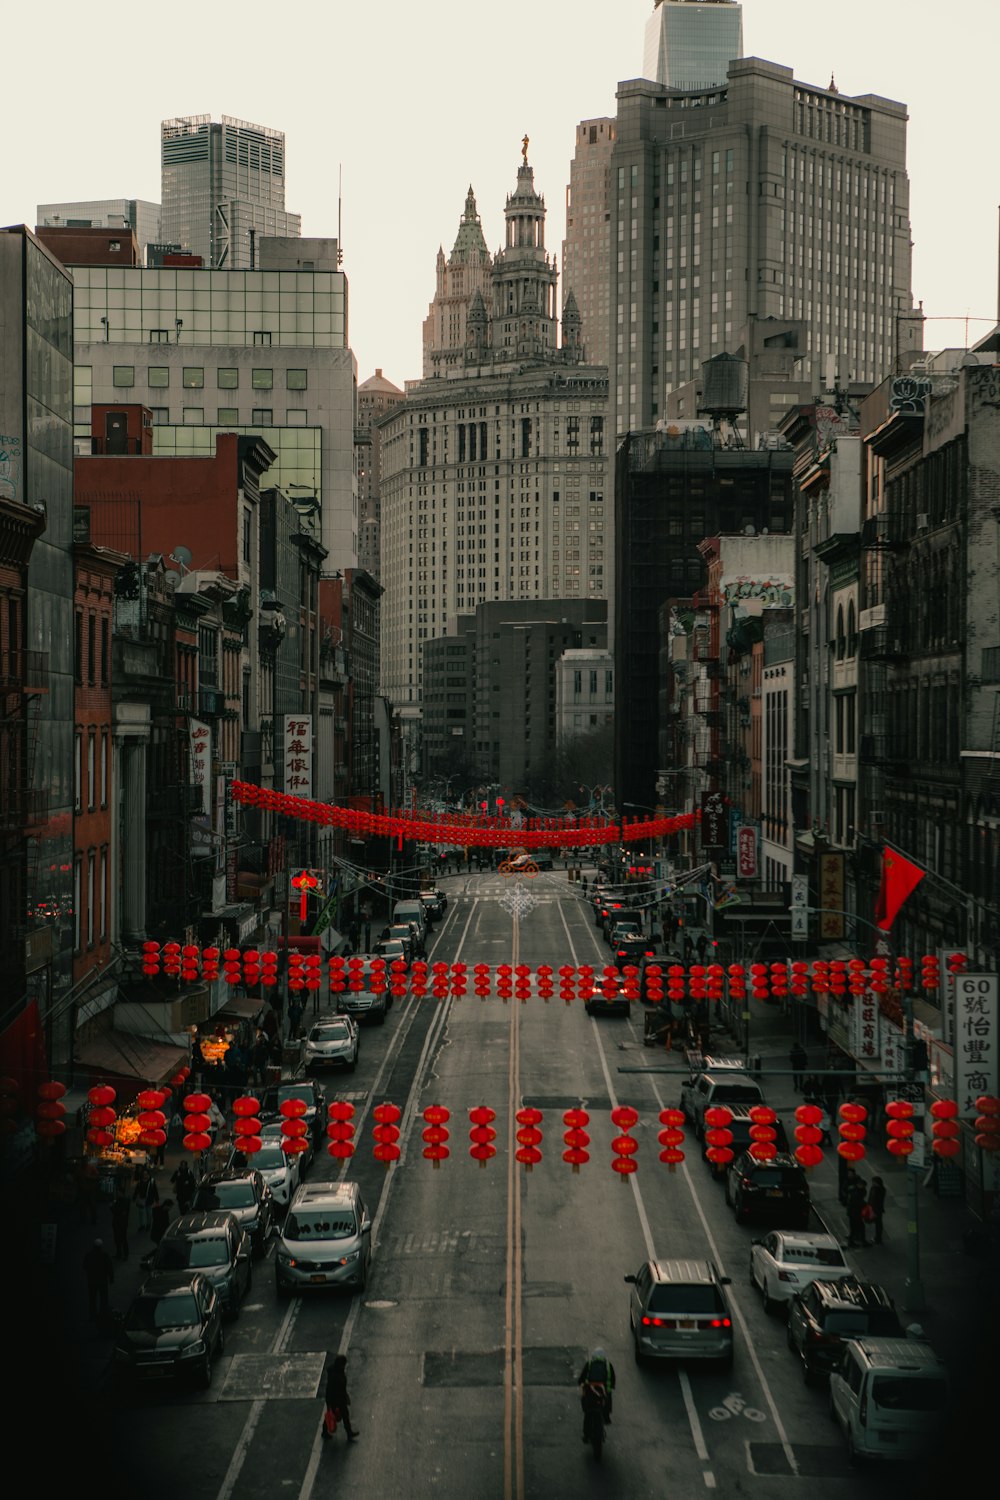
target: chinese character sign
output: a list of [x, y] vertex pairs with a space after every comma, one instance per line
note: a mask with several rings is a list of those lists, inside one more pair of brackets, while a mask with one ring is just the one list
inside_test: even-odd
[[998, 980], [996, 975], [961, 974], [955, 977], [955, 1026], [954, 1045], [956, 1098], [961, 1116], [975, 1115], [975, 1099], [981, 1095], [996, 1095], [998, 1086], [998, 1056], [997, 1033]]
[[758, 871], [757, 846], [757, 830], [752, 824], [740, 824], [736, 831], [736, 876], [741, 879], [749, 879], [756, 878]]
[[844, 858], [841, 853], [822, 854], [819, 859], [820, 913], [820, 934], [823, 939], [842, 939], [844, 935]]
[[204, 815], [211, 815], [211, 785], [210, 778], [212, 758], [212, 736], [210, 726], [193, 718], [189, 722], [189, 782], [201, 789], [201, 810]]
[[703, 848], [725, 849], [727, 845], [728, 823], [727, 811], [724, 799], [720, 792], [715, 791], [703, 794], [701, 808], [701, 843]]
[[877, 1060], [880, 1056], [880, 1023], [882, 1019], [875, 994], [868, 989], [861, 994], [855, 996], [853, 1003], [853, 1051], [856, 1058], [868, 1061]]
[[308, 798], [312, 798], [313, 770], [313, 724], [311, 715], [285, 715], [283, 721], [284, 785], [286, 794]]

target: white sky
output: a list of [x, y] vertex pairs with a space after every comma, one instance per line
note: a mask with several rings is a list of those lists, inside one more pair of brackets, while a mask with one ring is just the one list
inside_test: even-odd
[[[471, 181], [491, 251], [503, 244], [503, 205], [515, 184], [522, 135], [530, 135], [529, 159], [548, 208], [546, 246], [561, 257], [566, 188], [578, 121], [614, 113], [617, 82], [641, 75], [643, 31], [653, 0], [499, 0], [493, 5], [460, 0], [299, 0], [102, 9], [70, 0], [18, 1], [4, 18], [4, 114], [8, 129], [7, 163], [0, 186], [0, 223], [33, 222], [37, 202], [129, 195], [159, 201], [159, 122], [173, 115], [224, 113], [285, 130], [287, 153], [286, 208], [302, 215], [303, 234], [336, 235], [338, 170], [342, 167], [344, 268], [350, 281], [350, 337], [362, 381], [378, 367], [398, 385], [421, 374], [421, 325], [434, 290], [435, 254], [440, 243], [449, 254]], [[793, 68], [796, 79], [826, 87], [832, 71], [843, 94], [873, 93], [908, 103], [914, 292], [930, 319], [981, 319], [928, 323], [927, 347], [964, 344], [985, 333], [997, 314], [998, 151], [996, 59], [1000, 50], [1000, 2], [989, 0], [853, 0], [808, 4], [800, 0], [744, 0], [744, 51]]]

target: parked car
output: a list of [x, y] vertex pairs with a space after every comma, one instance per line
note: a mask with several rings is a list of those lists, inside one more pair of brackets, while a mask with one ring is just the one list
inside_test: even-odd
[[631, 1001], [625, 993], [623, 979], [618, 979], [614, 991], [610, 996], [604, 994], [602, 989], [596, 988], [593, 995], [585, 1003], [586, 1013], [590, 1016], [610, 1016], [628, 1019], [631, 1013]]
[[367, 1022], [382, 1025], [386, 1019], [388, 1004], [387, 991], [376, 992], [369, 990], [346, 990], [337, 996], [337, 1008], [338, 1014], [351, 1017], [357, 1024]]
[[712, 1260], [675, 1260], [646, 1261], [635, 1274], [623, 1278], [632, 1287], [629, 1303], [629, 1319], [636, 1362], [641, 1364], [648, 1358], [706, 1359], [728, 1368], [733, 1360], [733, 1322], [725, 1287], [730, 1284], [730, 1278], [720, 1276]]
[[425, 914], [429, 925], [438, 921], [443, 917], [447, 904], [446, 892], [436, 889], [420, 892], [420, 899], [425, 908]]
[[382, 931], [382, 940], [397, 941], [402, 945], [403, 955], [408, 963], [412, 962], [415, 957], [421, 956], [418, 950], [418, 938], [414, 925], [409, 923], [396, 923]]
[[113, 1369], [116, 1379], [161, 1380], [179, 1377], [195, 1379], [206, 1388], [211, 1384], [213, 1361], [223, 1353], [222, 1303], [207, 1276], [200, 1272], [157, 1272], [146, 1279], [126, 1313], [113, 1352]]
[[835, 1237], [826, 1233], [806, 1233], [794, 1231], [774, 1231], [752, 1242], [750, 1254], [750, 1281], [761, 1290], [765, 1312], [771, 1313], [790, 1301], [794, 1294], [802, 1292], [816, 1279], [830, 1281], [851, 1276], [852, 1272]]
[[396, 902], [393, 907], [391, 925], [409, 922], [415, 924], [417, 931], [417, 942], [416, 947], [418, 956], [424, 956], [428, 932], [424, 907], [418, 896]]
[[603, 938], [609, 945], [612, 941], [612, 934], [620, 927], [623, 936], [626, 931], [641, 934], [641, 918], [635, 915], [630, 915], [624, 902], [620, 904], [610, 903], [601, 924]]
[[320, 1288], [345, 1287], [362, 1290], [366, 1285], [371, 1257], [371, 1220], [357, 1183], [351, 1182], [304, 1184], [295, 1195], [276, 1247], [275, 1264], [276, 1290], [279, 1295]]
[[404, 945], [396, 939], [379, 939], [374, 946], [374, 955], [384, 958], [387, 969], [397, 960], [404, 962], [409, 968], [409, 960], [406, 956]]
[[638, 960], [640, 972], [639, 980], [640, 990], [640, 997], [643, 1002], [648, 1000], [649, 970], [654, 966], [660, 969], [660, 980], [665, 992], [667, 983], [667, 971], [671, 964], [676, 963], [675, 959], [654, 945], [646, 944]]
[[[276, 1208], [282, 1210], [286, 1209], [303, 1173], [312, 1160], [313, 1150], [311, 1142], [306, 1153], [289, 1155], [283, 1152], [280, 1145], [280, 1116], [269, 1122], [262, 1120], [261, 1149], [252, 1155], [252, 1165], [260, 1174], [270, 1191]], [[226, 1172], [240, 1174], [251, 1165], [251, 1158], [234, 1145], [225, 1168]]]
[[743, 1223], [763, 1219], [778, 1227], [804, 1229], [808, 1226], [811, 1211], [809, 1187], [804, 1170], [791, 1154], [780, 1153], [767, 1162], [756, 1159], [747, 1151], [732, 1163], [726, 1178], [726, 1201], [734, 1210], [737, 1221]]
[[604, 930], [605, 924], [609, 917], [615, 919], [625, 910], [624, 902], [616, 897], [605, 892], [600, 899], [594, 903], [596, 925]]
[[[752, 1143], [750, 1131], [754, 1123], [750, 1115], [751, 1105], [731, 1103], [726, 1105], [732, 1117], [727, 1128], [733, 1137], [729, 1147], [733, 1153], [733, 1160], [737, 1160], [747, 1151]], [[776, 1119], [772, 1128], [776, 1131], [774, 1143], [779, 1153], [788, 1153], [789, 1143], [785, 1127], [780, 1119]], [[725, 1177], [727, 1170], [726, 1166], [709, 1163], [705, 1154], [709, 1146], [702, 1135], [702, 1157], [710, 1167], [714, 1176], [720, 1180]]]
[[891, 1297], [880, 1285], [850, 1276], [834, 1280], [816, 1279], [807, 1288], [795, 1292], [788, 1306], [787, 1339], [789, 1348], [801, 1358], [805, 1383], [810, 1384], [827, 1375], [840, 1358], [845, 1340], [855, 1338], [903, 1338], [905, 1334]]
[[250, 1291], [252, 1283], [251, 1244], [234, 1215], [223, 1211], [186, 1213], [171, 1221], [153, 1254], [152, 1267], [154, 1272], [199, 1271], [211, 1282], [226, 1312], [233, 1317], [238, 1316], [242, 1301]]
[[629, 965], [633, 965], [640, 970], [640, 987], [641, 985], [641, 966], [644, 959], [651, 960], [654, 951], [650, 939], [637, 934], [630, 934], [622, 936], [612, 936], [612, 960], [620, 970]]
[[918, 1460], [933, 1449], [943, 1431], [949, 1403], [949, 1382], [946, 1368], [928, 1344], [911, 1339], [856, 1338], [845, 1342], [840, 1359], [829, 1374], [829, 1410], [844, 1433], [851, 1463], [866, 1459], [893, 1461]]
[[640, 916], [633, 916], [619, 915], [615, 921], [607, 926], [606, 938], [610, 946], [614, 947], [619, 942], [631, 937], [642, 939], [642, 921]]
[[349, 1015], [320, 1020], [312, 1026], [306, 1036], [303, 1049], [303, 1062], [306, 1069], [331, 1068], [344, 1068], [352, 1072], [356, 1069], [359, 1051], [359, 1035], [356, 1023]]
[[298, 1099], [306, 1105], [305, 1113], [301, 1117], [309, 1127], [309, 1134], [315, 1148], [323, 1139], [326, 1123], [326, 1099], [324, 1090], [315, 1080], [308, 1078], [283, 1080], [276, 1089], [268, 1094], [265, 1104], [268, 1113], [281, 1114], [281, 1105], [289, 1100]]
[[270, 1192], [259, 1171], [249, 1168], [240, 1173], [214, 1172], [202, 1179], [197, 1188], [193, 1205], [194, 1211], [224, 1210], [233, 1214], [250, 1240], [256, 1257], [263, 1255], [273, 1222], [273, 1202]]
[[731, 1107], [736, 1104], [761, 1104], [765, 1102], [762, 1088], [758, 1082], [742, 1071], [738, 1066], [710, 1071], [701, 1068], [693, 1071], [690, 1080], [681, 1086], [680, 1107], [688, 1120], [692, 1122], [696, 1138], [701, 1141], [704, 1131], [704, 1115], [707, 1108], [717, 1105]]

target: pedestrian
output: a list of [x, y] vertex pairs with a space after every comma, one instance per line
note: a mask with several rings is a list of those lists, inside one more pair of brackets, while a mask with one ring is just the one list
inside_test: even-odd
[[800, 1041], [796, 1040], [792, 1045], [789, 1055], [789, 1060], [792, 1071], [792, 1082], [793, 1090], [797, 1092], [801, 1091], [803, 1087], [804, 1071], [808, 1063], [808, 1056]]
[[846, 1205], [848, 1192], [857, 1175], [853, 1166], [838, 1154], [837, 1160], [838, 1166], [838, 1197], [841, 1204]]
[[817, 1098], [813, 1101], [821, 1111], [821, 1116], [817, 1127], [821, 1133], [821, 1146], [832, 1147], [831, 1126], [831, 1116], [821, 1100]]
[[77, 1177], [78, 1203], [81, 1222], [96, 1224], [100, 1187], [100, 1178], [96, 1163], [89, 1157], [80, 1162]]
[[864, 1181], [856, 1172], [848, 1188], [846, 1205], [848, 1224], [848, 1237], [847, 1244], [849, 1248], [862, 1248], [868, 1245], [865, 1229], [864, 1210], [866, 1203], [866, 1189]]
[[881, 1245], [883, 1241], [883, 1220], [886, 1197], [886, 1191], [883, 1179], [879, 1176], [873, 1176], [870, 1187], [866, 1207], [871, 1210], [870, 1221], [874, 1226], [874, 1245]]
[[89, 1315], [92, 1321], [108, 1311], [108, 1289], [114, 1280], [114, 1269], [111, 1257], [104, 1248], [102, 1239], [96, 1237], [92, 1246], [83, 1257], [83, 1267], [87, 1282], [88, 1292]]
[[214, 1143], [219, 1132], [225, 1130], [225, 1116], [217, 1101], [213, 1097], [207, 1111], [210, 1122], [210, 1132]]
[[182, 1160], [171, 1176], [171, 1181], [175, 1188], [179, 1213], [183, 1215], [189, 1212], [196, 1190], [196, 1181], [187, 1160]]
[[152, 1210], [150, 1232], [154, 1245], [158, 1245], [164, 1236], [171, 1217], [171, 1210], [173, 1206], [173, 1200], [165, 1199], [156, 1204]]
[[143, 1230], [150, 1228], [152, 1209], [159, 1199], [159, 1193], [154, 1179], [148, 1168], [142, 1167], [139, 1172], [132, 1196], [139, 1210], [138, 1229]]
[[265, 1013], [261, 1023], [261, 1029], [269, 1045], [273, 1042], [274, 1037], [279, 1033], [279, 1019], [275, 1009], [269, 1007]]
[[294, 1040], [298, 1037], [302, 1013], [302, 1001], [299, 993], [293, 993], [289, 999], [288, 1010], [289, 1030], [288, 1035], [290, 1040]]
[[325, 1439], [331, 1438], [336, 1429], [337, 1421], [342, 1422], [349, 1442], [354, 1441], [359, 1435], [358, 1431], [352, 1427], [349, 1413], [350, 1402], [346, 1379], [346, 1355], [337, 1355], [328, 1371], [325, 1395], [325, 1408], [322, 1432]]
[[129, 1259], [128, 1228], [130, 1209], [130, 1200], [123, 1184], [119, 1184], [111, 1211], [111, 1220], [115, 1246], [115, 1260], [124, 1261]]

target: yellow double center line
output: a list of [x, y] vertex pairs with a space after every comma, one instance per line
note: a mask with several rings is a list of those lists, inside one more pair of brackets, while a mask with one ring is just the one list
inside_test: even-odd
[[[504, 1391], [504, 1500], [524, 1500], [523, 1370], [522, 1361], [522, 1250], [521, 1195], [516, 1156], [516, 1114], [520, 1104], [519, 1031], [520, 1001], [514, 1000], [511, 1011], [508, 1074], [508, 1115], [510, 1138], [507, 1154], [507, 1190]], [[519, 962], [519, 921], [516, 914], [513, 919], [513, 967]]]

